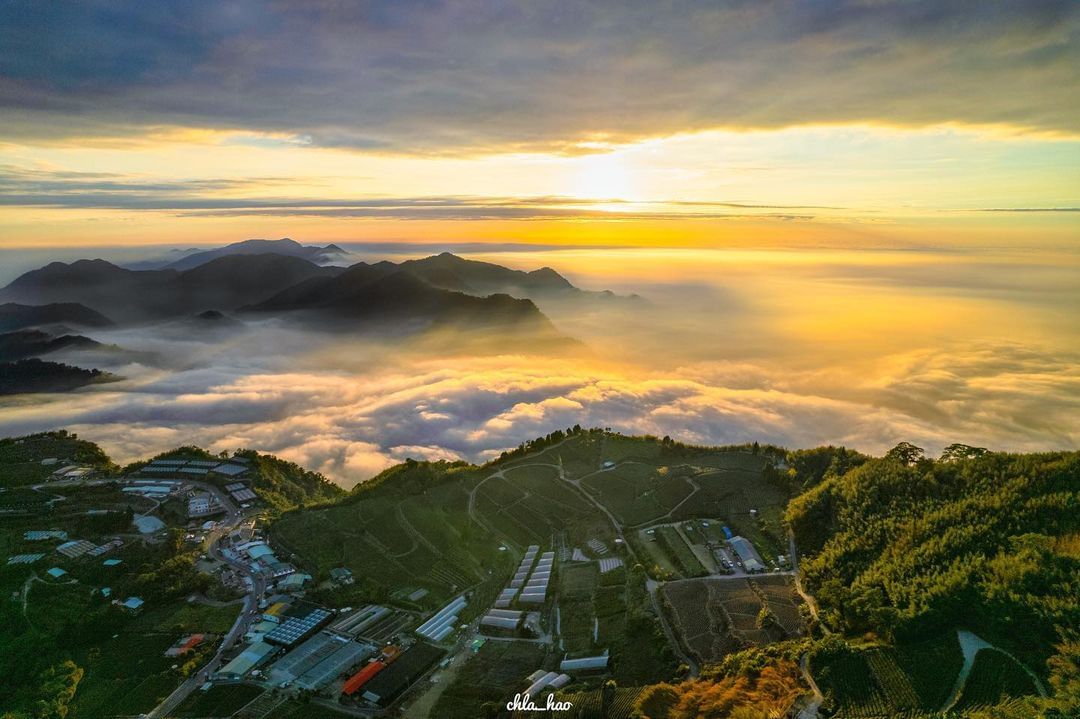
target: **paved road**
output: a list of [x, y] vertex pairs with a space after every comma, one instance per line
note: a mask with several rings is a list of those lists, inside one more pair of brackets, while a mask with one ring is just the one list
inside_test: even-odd
[[246, 634], [251, 624], [258, 616], [258, 605], [266, 591], [266, 580], [262, 575], [253, 573], [246, 563], [230, 559], [221, 552], [221, 539], [243, 522], [245, 517], [225, 493], [212, 485], [200, 482], [187, 481], [187, 483], [209, 492], [214, 495], [226, 510], [226, 518], [218, 522], [207, 538], [210, 545], [207, 554], [252, 579], [252, 588], [244, 598], [242, 611], [221, 643], [216, 653], [205, 666], [186, 680], [161, 703], [146, 715], [152, 719], [166, 717], [194, 691], [209, 679], [222, 665], [224, 655], [234, 647], [238, 640]]
[[[166, 717], [194, 691], [209, 679], [221, 667], [224, 654], [233, 648], [239, 638], [246, 634], [251, 624], [258, 615], [258, 605], [266, 592], [266, 580], [260, 575], [255, 575], [247, 564], [229, 559], [221, 554], [220, 541], [244, 521], [246, 517], [223, 489], [211, 484], [191, 479], [183, 479], [183, 483], [211, 494], [225, 510], [226, 516], [207, 534], [208, 554], [252, 579], [252, 590], [245, 596], [242, 611], [225, 637], [216, 653], [205, 666], [186, 680], [160, 704], [145, 716], [154, 719]], [[121, 478], [90, 480], [68, 480], [39, 484], [32, 487], [35, 491], [46, 491], [49, 487], [64, 486], [95, 486], [113, 482], [120, 484], [131, 484], [135, 479]]]
[[799, 668], [805, 681], [810, 687], [812, 691], [812, 696], [802, 708], [799, 712], [797, 719], [817, 719], [819, 715], [819, 709], [824, 700], [824, 696], [810, 673], [808, 663], [808, 654], [804, 653], [800, 658]]

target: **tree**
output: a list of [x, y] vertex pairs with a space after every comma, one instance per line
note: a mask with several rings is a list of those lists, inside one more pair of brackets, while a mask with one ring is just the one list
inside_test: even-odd
[[679, 701], [681, 695], [675, 686], [665, 683], [648, 686], [639, 696], [634, 705], [635, 716], [645, 719], [667, 719], [671, 711]]
[[899, 443], [885, 454], [886, 458], [895, 460], [906, 466], [911, 466], [925, 457], [925, 452], [923, 449], [905, 441]]
[[946, 447], [943, 451], [940, 459], [944, 462], [953, 462], [982, 456], [988, 453], [987, 448], [969, 446], [964, 444], [954, 443]]
[[70, 703], [74, 697], [79, 684], [84, 674], [84, 670], [73, 662], [68, 660], [50, 667], [42, 674], [38, 694], [39, 698], [35, 705], [34, 714], [42, 719], [64, 719], [70, 712]]
[[617, 684], [614, 679], [609, 679], [604, 684], [601, 691], [601, 714], [606, 717], [609, 709], [615, 699], [617, 688]]

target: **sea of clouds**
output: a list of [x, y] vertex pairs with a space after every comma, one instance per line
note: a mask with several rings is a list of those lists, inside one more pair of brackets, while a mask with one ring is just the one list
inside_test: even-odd
[[[831, 442], [878, 453], [904, 439], [934, 451], [955, 441], [1015, 451], [1075, 447], [1080, 437], [1080, 366], [1075, 329], [1062, 311], [1074, 291], [1059, 270], [1049, 267], [1028, 284], [1015, 282], [1016, 267], [957, 262], [952, 270], [846, 257], [838, 265], [790, 263], [787, 258], [727, 258], [679, 280], [626, 269], [616, 283], [641, 293], [641, 301], [539, 303], [562, 332], [581, 341], [582, 347], [557, 354], [525, 343], [508, 346], [493, 337], [490, 346], [460, 351], [452, 335], [389, 343], [374, 336], [312, 333], [277, 320], [208, 332], [182, 324], [95, 333], [98, 340], [149, 354], [96, 363], [126, 378], [66, 395], [19, 396], [0, 403], [0, 436], [64, 427], [100, 444], [119, 461], [129, 461], [185, 443], [216, 451], [251, 448], [278, 454], [350, 486], [405, 458], [482, 461], [533, 437], [576, 424], [607, 427], [626, 433], [668, 435], [692, 443], [723, 444], [761, 441], [802, 448]], [[590, 262], [577, 259], [570, 274], [577, 284], [598, 288], [617, 279], [589, 273]]]

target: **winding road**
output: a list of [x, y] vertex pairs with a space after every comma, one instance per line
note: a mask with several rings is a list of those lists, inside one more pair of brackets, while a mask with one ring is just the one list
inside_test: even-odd
[[208, 663], [182, 683], [146, 716], [152, 719], [167, 717], [196, 689], [208, 680], [221, 667], [224, 655], [234, 647], [238, 639], [244, 635], [258, 614], [258, 605], [266, 590], [266, 579], [260, 574], [255, 574], [246, 563], [230, 559], [221, 553], [220, 541], [244, 521], [244, 516], [226, 494], [213, 485], [189, 481], [189, 483], [213, 494], [226, 510], [226, 517], [212, 530], [208, 540], [210, 544], [208, 554], [251, 579], [252, 587], [243, 600], [243, 606], [240, 614]]

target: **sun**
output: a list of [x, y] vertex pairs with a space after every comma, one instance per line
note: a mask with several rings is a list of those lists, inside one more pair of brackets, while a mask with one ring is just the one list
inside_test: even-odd
[[570, 195], [581, 199], [616, 199], [627, 200], [634, 199], [635, 187], [632, 170], [621, 153], [609, 153], [585, 156], [572, 160], [573, 166]]

